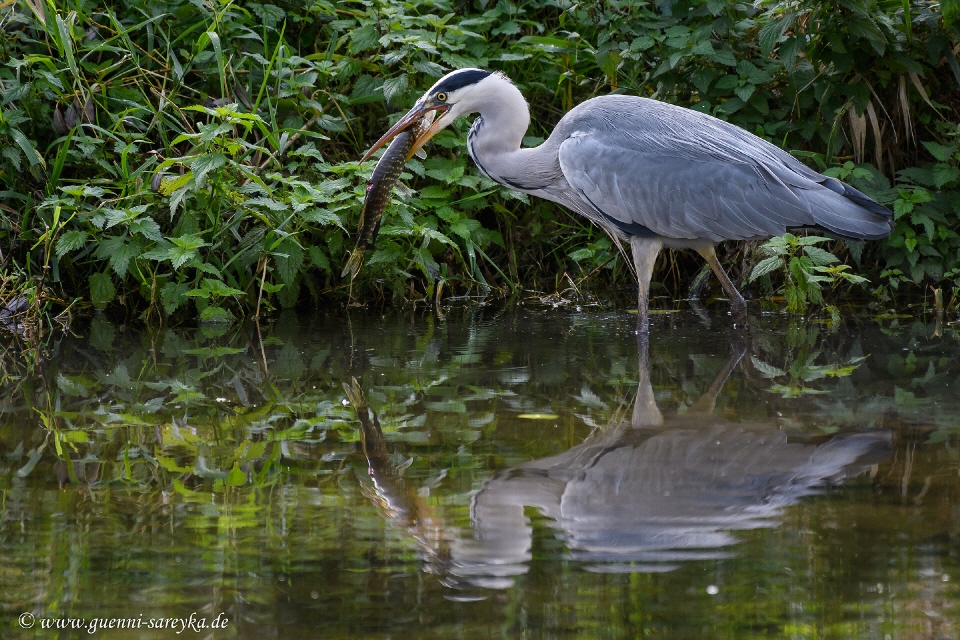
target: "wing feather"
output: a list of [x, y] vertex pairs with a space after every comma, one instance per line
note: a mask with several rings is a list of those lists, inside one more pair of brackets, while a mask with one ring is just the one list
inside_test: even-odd
[[893, 226], [891, 212], [846, 184], [818, 174], [778, 148], [744, 130], [703, 114], [643, 98], [613, 96], [589, 101], [570, 113], [557, 128], [563, 138], [558, 147], [559, 164], [569, 185], [603, 215], [621, 227], [639, 225], [663, 237], [677, 239], [705, 239], [716, 242], [726, 239], [743, 239], [779, 235], [794, 227], [821, 226], [840, 235], [856, 238], [885, 237]]

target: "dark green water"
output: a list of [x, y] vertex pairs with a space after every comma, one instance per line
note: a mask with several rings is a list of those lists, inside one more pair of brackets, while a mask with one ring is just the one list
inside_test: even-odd
[[[140, 628], [97, 631], [102, 638], [396, 638], [576, 637], [591, 638], [954, 638], [960, 634], [960, 346], [957, 326], [914, 319], [849, 318], [838, 330], [776, 316], [754, 316], [747, 331], [732, 330], [727, 319], [683, 313], [655, 316], [647, 366], [639, 362], [633, 315], [520, 306], [498, 312], [475, 307], [434, 315], [284, 317], [268, 328], [130, 333], [99, 318], [82, 336], [53, 342], [41, 376], [6, 380], [0, 400], [0, 600], [3, 638], [93, 637], [85, 630], [42, 630], [42, 619], [132, 619]], [[223, 630], [149, 630], [148, 621], [192, 615], [210, 625], [222, 614]]]

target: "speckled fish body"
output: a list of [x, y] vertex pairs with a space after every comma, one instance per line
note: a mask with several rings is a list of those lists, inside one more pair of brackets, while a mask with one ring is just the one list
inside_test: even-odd
[[353, 251], [341, 276], [351, 275], [351, 279], [355, 278], [362, 264], [366, 249], [374, 243], [379, 230], [382, 217], [392, 193], [415, 142], [432, 123], [434, 114], [430, 113], [411, 127], [399, 133], [392, 141], [379, 160], [367, 185], [365, 198], [361, 216], [360, 233]]

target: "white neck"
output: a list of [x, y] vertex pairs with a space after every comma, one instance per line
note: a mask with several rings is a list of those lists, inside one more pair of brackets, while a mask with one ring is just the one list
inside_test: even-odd
[[530, 123], [529, 108], [520, 91], [508, 80], [498, 75], [491, 75], [477, 86], [470, 96], [464, 113], [476, 112], [480, 114], [471, 129], [468, 139], [468, 148], [474, 160], [487, 175], [495, 180], [516, 188], [518, 183], [525, 182], [523, 176], [527, 173], [530, 150], [520, 150], [522, 139]]

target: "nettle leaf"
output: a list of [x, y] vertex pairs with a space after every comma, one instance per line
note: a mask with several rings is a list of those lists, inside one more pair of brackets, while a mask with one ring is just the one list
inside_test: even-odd
[[722, 76], [717, 82], [715, 86], [716, 89], [731, 89], [738, 86], [740, 81], [739, 77], [733, 73]]
[[228, 310], [218, 306], [211, 305], [208, 306], [201, 312], [200, 317], [201, 322], [217, 324], [227, 324], [231, 323], [237, 318]]
[[960, 168], [946, 164], [936, 164], [932, 170], [934, 187], [941, 188], [960, 179]]
[[758, 278], [784, 267], [783, 258], [778, 255], [774, 255], [763, 260], [756, 265], [751, 273], [749, 280], [752, 282]]
[[914, 205], [912, 201], [900, 198], [894, 202], [894, 209], [895, 219], [898, 219], [907, 214], [913, 211]]
[[178, 238], [170, 238], [173, 245], [168, 251], [168, 258], [170, 259], [174, 269], [178, 269], [190, 260], [197, 257], [197, 249], [210, 245], [198, 236], [191, 234], [187, 234]]
[[70, 378], [58, 373], [56, 379], [57, 386], [61, 392], [69, 396], [88, 397], [91, 392], [87, 385], [74, 378]]
[[324, 271], [330, 271], [330, 265], [328, 259], [319, 246], [314, 245], [310, 247], [308, 252], [312, 263], [317, 267]]
[[947, 162], [952, 155], [957, 151], [957, 145], [951, 145], [947, 146], [932, 142], [925, 141], [923, 144], [926, 148], [935, 158], [941, 162]]
[[920, 212], [913, 212], [911, 216], [911, 222], [916, 225], [922, 225], [924, 228], [927, 236], [931, 241], [934, 239], [935, 229], [935, 223], [930, 217]]
[[61, 258], [67, 253], [78, 249], [84, 246], [89, 236], [87, 232], [74, 230], [65, 232], [60, 236], [55, 246], [55, 251], [57, 258]]
[[799, 287], [791, 286], [785, 290], [785, 297], [787, 305], [787, 312], [799, 314], [804, 312], [806, 308], [806, 295]]
[[90, 288], [90, 300], [96, 308], [103, 308], [116, 297], [116, 291], [112, 279], [108, 273], [97, 273], [89, 276], [88, 280]]
[[281, 282], [287, 285], [292, 285], [295, 280], [304, 259], [304, 254], [303, 250], [292, 237], [287, 237], [280, 244], [274, 253], [276, 268], [276, 273]]
[[814, 265], [824, 265], [834, 263], [839, 261], [837, 257], [831, 253], [823, 249], [813, 246], [804, 246], [804, 251], [811, 259]]
[[[450, 198], [450, 191], [439, 185], [428, 185], [420, 191], [419, 196], [420, 198], [425, 200], [429, 199], [446, 200]], [[440, 175], [440, 179], [446, 177], [448, 171], [442, 171]]]
[[383, 83], [382, 89], [385, 101], [390, 102], [394, 96], [403, 92], [408, 86], [408, 79], [406, 75], [402, 75], [394, 78], [385, 79]]
[[353, 30], [350, 34], [350, 44], [347, 51], [352, 54], [356, 54], [377, 47], [379, 39], [379, 34], [375, 24], [367, 24], [359, 28]]
[[426, 61], [413, 61], [413, 67], [419, 72], [429, 76], [438, 78], [443, 75], [444, 68], [437, 63]]
[[450, 227], [451, 232], [465, 239], [469, 239], [474, 231], [480, 228], [482, 224], [478, 221], [473, 219], [459, 219], [452, 223]]
[[755, 85], [749, 84], [734, 89], [734, 93], [742, 100], [745, 102], [751, 97], [756, 89]]
[[218, 278], [222, 277], [221, 271], [214, 266], [210, 264], [201, 262], [197, 260], [193, 260], [189, 265], [197, 270], [208, 274], [213, 275]]
[[[324, 114], [318, 118], [316, 122], [319, 127], [325, 130], [333, 132], [342, 132], [347, 131], [347, 127], [341, 118], [335, 117], [328, 114]], [[318, 156], [322, 161], [322, 157], [320, 157], [318, 152]]]
[[158, 242], [163, 239], [159, 224], [153, 218], [140, 218], [130, 224], [129, 229], [131, 233], [138, 234], [152, 241]]
[[432, 240], [436, 240], [444, 244], [452, 246], [456, 246], [452, 239], [440, 232], [426, 227], [424, 227], [419, 230], [422, 237], [427, 241]]
[[589, 248], [582, 248], [577, 250], [570, 253], [569, 256], [573, 261], [580, 262], [591, 258], [595, 255], [595, 251]]
[[180, 305], [186, 301], [189, 287], [186, 283], [179, 283], [167, 282], [160, 290], [161, 301], [164, 307], [165, 312], [169, 315], [173, 314]]
[[234, 297], [245, 295], [244, 291], [229, 286], [218, 279], [208, 278], [204, 278], [200, 288], [190, 290], [186, 295], [190, 297], [199, 297], [204, 299], [225, 297], [229, 296]]
[[366, 262], [365, 264], [368, 269], [374, 265], [383, 264], [394, 264], [402, 257], [403, 252], [400, 246], [396, 242], [390, 241], [383, 241], [378, 243], [378, 248]]
[[198, 128], [200, 131], [199, 140], [206, 142], [208, 142], [220, 136], [234, 133], [233, 132], [233, 128], [230, 124], [221, 123], [213, 124], [199, 123]]
[[318, 208], [314, 208], [300, 215], [304, 221], [319, 225], [335, 225], [346, 231], [340, 216], [333, 212]]
[[194, 250], [205, 246], [209, 246], [208, 242], [204, 241], [202, 237], [194, 234], [186, 234], [176, 238], [170, 238], [170, 241], [176, 246], [185, 250]]
[[140, 248], [135, 242], [123, 242], [110, 257], [110, 264], [115, 272], [121, 279], [125, 277], [127, 273], [130, 261], [138, 257], [142, 253]]
[[779, 42], [783, 41], [785, 33], [792, 25], [796, 15], [792, 13], [786, 13], [782, 19], [769, 22], [762, 27], [758, 35], [758, 42], [760, 45], [763, 56], [768, 56]]
[[205, 177], [208, 173], [221, 167], [226, 164], [227, 158], [222, 154], [203, 154], [195, 158], [190, 164], [190, 166], [194, 174], [197, 188], [201, 188], [204, 183]]
[[267, 197], [258, 197], [249, 199], [244, 202], [244, 205], [259, 208], [266, 209], [271, 211], [280, 212], [285, 211], [289, 208], [287, 204]]
[[830, 241], [830, 239], [828, 238], [817, 236], [806, 236], [796, 240], [798, 245], [803, 246], [808, 246]]

